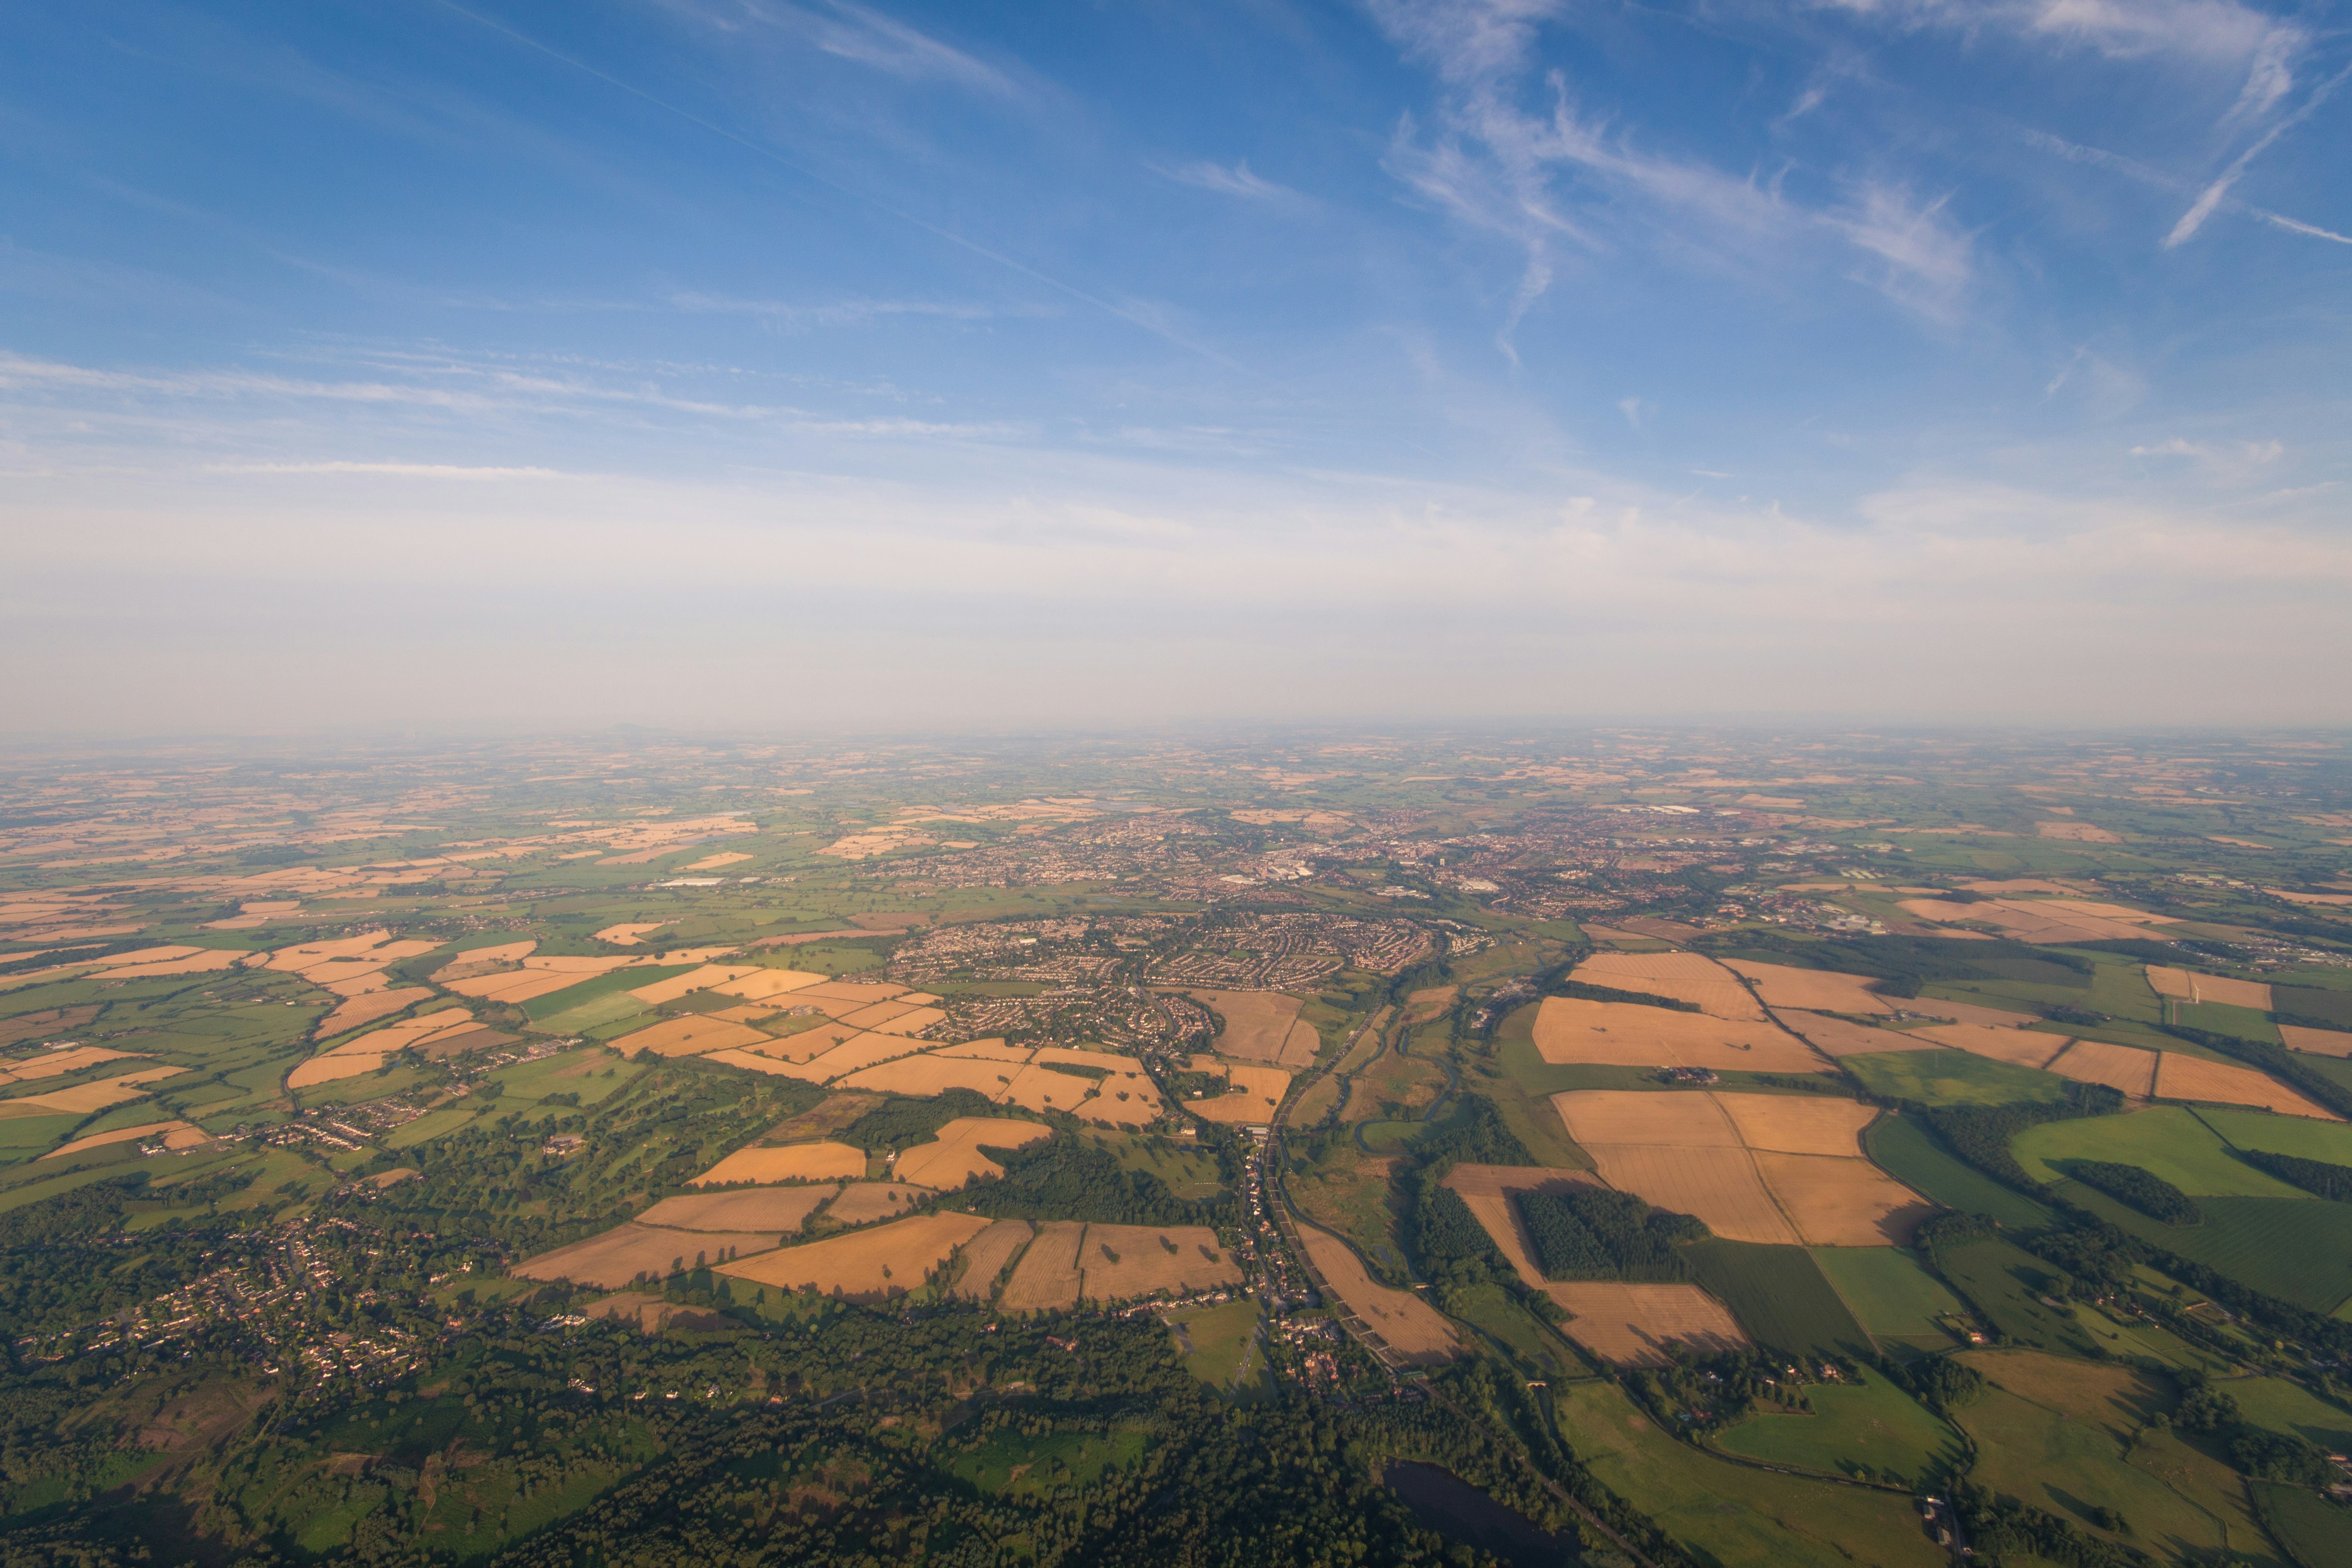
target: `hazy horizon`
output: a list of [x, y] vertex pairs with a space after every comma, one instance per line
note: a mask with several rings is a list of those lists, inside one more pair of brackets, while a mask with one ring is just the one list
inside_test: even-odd
[[104, 1], [0, 23], [8, 224], [0, 232], [0, 511], [8, 738], [577, 731], [628, 722], [692, 732], [889, 734], [1310, 722], [2334, 726], [2352, 721], [2352, 559], [2344, 498], [2352, 204], [2333, 167], [2352, 122], [2343, 9], [2210, 0], [1854, 0], [1622, 11], [1531, 0], [1086, 10], [741, 0], [614, 0], [558, 14], [509, 5], [283, 8]]

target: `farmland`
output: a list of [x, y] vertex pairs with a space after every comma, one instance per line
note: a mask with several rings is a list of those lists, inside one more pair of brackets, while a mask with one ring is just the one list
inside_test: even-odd
[[1840, 1055], [1840, 1064], [1875, 1096], [1932, 1106], [2010, 1103], [2021, 1101], [2056, 1101], [2063, 1097], [2065, 1083], [2058, 1075], [1949, 1047]]
[[2063, 1181], [2067, 1160], [2096, 1160], [2136, 1165], [2194, 1195], [2304, 1199], [2310, 1195], [2232, 1157], [2221, 1138], [2185, 1108], [2158, 1107], [2127, 1115], [2047, 1123], [2029, 1130], [2013, 1141], [2012, 1149], [2021, 1164], [2040, 1182]]
[[1961, 1310], [1961, 1302], [1911, 1254], [1900, 1248], [1813, 1248], [1813, 1261], [1859, 1322], [1873, 1337], [1932, 1351], [1949, 1348], [1955, 1341], [1945, 1321]]
[[1881, 1376], [1863, 1375], [1850, 1383], [1814, 1385], [1805, 1390], [1811, 1414], [1767, 1412], [1750, 1415], [1717, 1435], [1712, 1441], [1724, 1451], [1769, 1463], [1831, 1474], [1880, 1480], [1923, 1489], [1940, 1487], [1964, 1458], [1961, 1440], [1952, 1428]]
[[1805, 1354], [1867, 1354], [1871, 1339], [1808, 1251], [1795, 1246], [1765, 1246], [1717, 1239], [1696, 1243], [1685, 1248], [1696, 1282], [1727, 1306], [1742, 1327], [1762, 1346]]

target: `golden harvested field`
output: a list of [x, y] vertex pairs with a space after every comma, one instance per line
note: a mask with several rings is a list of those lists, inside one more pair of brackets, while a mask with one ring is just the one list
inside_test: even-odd
[[1801, 1245], [1803, 1238], [1772, 1198], [1754, 1154], [1739, 1147], [1676, 1147], [1653, 1144], [1622, 1145], [1586, 1143], [1605, 1179], [1614, 1187], [1635, 1194], [1654, 1206], [1699, 1217], [1714, 1234], [1729, 1239], [1780, 1245]]
[[1909, 1245], [1917, 1227], [1937, 1210], [1864, 1159], [1757, 1152], [1754, 1156], [1760, 1176], [1809, 1247], [1875, 1247]]
[[1696, 1284], [1591, 1282], [1561, 1282], [1547, 1287], [1547, 1294], [1572, 1316], [1563, 1331], [1600, 1359], [1620, 1367], [1654, 1367], [1668, 1364], [1678, 1344], [1701, 1356], [1746, 1348], [1749, 1342], [1727, 1310]]
[[898, 1218], [909, 1212], [912, 1205], [935, 1194], [932, 1189], [887, 1181], [860, 1181], [848, 1184], [824, 1213], [824, 1220], [854, 1227]]
[[1768, 1022], [1740, 1022], [1633, 1004], [1608, 1003], [1550, 996], [1542, 1001], [1533, 1030], [1535, 1046], [1545, 1061], [1560, 1065], [1586, 1063], [1644, 1067], [1689, 1066], [1720, 1070], [1814, 1072], [1830, 1069], [1807, 1046]]
[[1034, 1047], [1009, 1045], [1001, 1038], [984, 1038], [939, 1047], [932, 1055], [949, 1058], [968, 1058], [1013, 1063], [1027, 1063], [1034, 1053]]
[[974, 1215], [934, 1213], [763, 1254], [725, 1266], [717, 1271], [763, 1285], [788, 1289], [812, 1289], [855, 1301], [875, 1302], [918, 1288], [961, 1247], [990, 1226], [991, 1222]]
[[813, 1028], [806, 1028], [767, 1042], [743, 1047], [782, 1059], [800, 1061], [811, 1061], [849, 1041], [860, 1037], [860, 1032], [845, 1026], [824, 1024]]
[[186, 974], [216, 971], [236, 966], [248, 956], [246, 952], [220, 950], [200, 952], [187, 956], [132, 964], [118, 964], [110, 961], [102, 977], [109, 981]]
[[1696, 1215], [1726, 1238], [1779, 1244], [1876, 1246], [1903, 1244], [1929, 1207], [1862, 1156], [1858, 1135], [1876, 1114], [1873, 1109], [1844, 1099], [1682, 1091], [1570, 1091], [1552, 1098], [1571, 1137], [1593, 1155], [1609, 1184], [1635, 1194], [1656, 1206]]
[[2276, 1026], [2284, 1044], [2291, 1049], [2306, 1053], [2352, 1058], [2352, 1033], [2282, 1024]]
[[935, 1096], [950, 1088], [969, 1089], [995, 1100], [1002, 1100], [1013, 1078], [1024, 1069], [1019, 1065], [1009, 1061], [925, 1052], [867, 1068], [843, 1079], [841, 1087], [919, 1098]]
[[769, 1188], [673, 1196], [660, 1201], [637, 1217], [638, 1224], [689, 1231], [767, 1232], [781, 1236], [798, 1231], [812, 1212], [834, 1196], [838, 1189], [822, 1184], [781, 1188]]
[[1440, 1184], [1457, 1194], [1525, 1283], [1541, 1289], [1549, 1286], [1536, 1259], [1512, 1197], [1517, 1193], [1549, 1190], [1570, 1184], [1599, 1185], [1598, 1179], [1590, 1173], [1534, 1167], [1457, 1164]]
[[1451, 1323], [1416, 1293], [1390, 1288], [1373, 1280], [1354, 1251], [1337, 1237], [1312, 1226], [1301, 1225], [1297, 1230], [1308, 1258], [1327, 1284], [1334, 1305], [1352, 1313], [1408, 1365], [1434, 1365], [1455, 1359], [1459, 1344]]
[[173, 1068], [154, 1068], [104, 1079], [100, 1079], [10, 1101], [11, 1107], [37, 1106], [57, 1113], [89, 1114], [144, 1098], [149, 1093], [143, 1083], [179, 1075], [187, 1069]]
[[19, 1081], [30, 1081], [73, 1072], [112, 1060], [131, 1059], [135, 1055], [96, 1046], [77, 1046], [28, 1058], [8, 1059], [5, 1065], [10, 1078]]
[[612, 1047], [626, 1058], [645, 1049], [665, 1058], [695, 1055], [723, 1048], [744, 1048], [766, 1042], [771, 1037], [750, 1026], [695, 1015], [670, 1018], [611, 1041]]
[[2214, 976], [2172, 967], [2148, 965], [2146, 975], [2151, 986], [2161, 996], [2195, 1003], [2212, 1003], [2269, 1012], [2274, 1006], [2271, 987], [2266, 984]]
[[1812, 1046], [1836, 1058], [1850, 1055], [1935, 1048], [1935, 1043], [1887, 1028], [1875, 1027], [1817, 1013], [1775, 1011], [1774, 1016], [1780, 1024], [1804, 1037]]
[[[945, 1021], [948, 1016], [943, 1009], [930, 1006], [915, 1006], [881, 1024], [866, 1024], [866, 1027], [877, 1033], [914, 1037]], [[888, 1005], [900, 1005], [895, 1003]]]
[[616, 945], [631, 946], [639, 945], [645, 933], [658, 930], [669, 922], [657, 921], [654, 922], [625, 923], [609, 926], [594, 933], [594, 940], [604, 942]]
[[771, 1184], [790, 1181], [863, 1180], [868, 1163], [864, 1150], [838, 1142], [825, 1142], [775, 1148], [748, 1148], [736, 1151], [686, 1184], [700, 1186], [751, 1183]]
[[1556, 1094], [1552, 1100], [1573, 1141], [1589, 1148], [1594, 1144], [1667, 1144], [1683, 1147], [1744, 1147], [1738, 1129], [1711, 1093], [1688, 1090], [1583, 1090]]
[[1087, 1226], [1077, 1222], [1048, 1222], [1041, 1226], [1037, 1235], [1020, 1259], [998, 1302], [1010, 1310], [1034, 1310], [1074, 1308], [1078, 1299], [1081, 1283], [1079, 1251]]
[[701, 1059], [728, 1065], [767, 1075], [791, 1077], [809, 1081], [823, 1081], [823, 1075], [812, 1072], [801, 1064], [778, 1056], [763, 1055], [742, 1049], [726, 1048], [705, 1053]]
[[1052, 1129], [1037, 1122], [998, 1118], [959, 1117], [940, 1128], [932, 1142], [909, 1148], [899, 1154], [891, 1170], [896, 1177], [944, 1190], [958, 1187], [975, 1177], [1003, 1175], [1003, 1167], [980, 1152], [980, 1147], [1017, 1148], [1051, 1136]]
[[1937, 899], [1922, 898], [1903, 900], [1898, 907], [1920, 919], [1943, 923], [1966, 922], [1991, 924], [2011, 938], [2032, 943], [2056, 944], [2144, 938], [2147, 925], [2171, 922], [2123, 907], [2074, 899], [1992, 900], [1973, 903], [1958, 903]]
[[1212, 1046], [1216, 1054], [1244, 1060], [1266, 1063], [1278, 1062], [1301, 1005], [1300, 998], [1278, 993], [1209, 990], [1194, 990], [1191, 994], [1212, 1008], [1224, 1021]]
[[1193, 1070], [1200, 1072], [1223, 1072], [1228, 1079], [1229, 1089], [1223, 1096], [1184, 1102], [1185, 1108], [1207, 1120], [1223, 1123], [1250, 1123], [1269, 1121], [1289, 1086], [1291, 1074], [1282, 1069], [1217, 1061], [1213, 1057], [1196, 1055], [1191, 1059]]
[[1753, 1151], [1863, 1159], [1860, 1134], [1878, 1115], [1875, 1109], [1847, 1099], [1825, 1097], [1721, 1094], [1712, 1096], [1738, 1131], [1742, 1142]]
[[1694, 1004], [1712, 1017], [1748, 1022], [1763, 1021], [1764, 1013], [1755, 998], [1733, 973], [1713, 961], [1695, 953], [1673, 952], [1650, 954], [1602, 953], [1589, 959], [1576, 968], [1570, 978], [1587, 984], [1657, 994]]
[[2181, 1053], [2163, 1052], [2156, 1079], [2155, 1096], [2160, 1099], [2260, 1107], [2285, 1114], [2324, 1121], [2343, 1120], [2289, 1088], [2251, 1068], [2193, 1058]]
[[563, 1280], [615, 1290], [643, 1277], [664, 1278], [677, 1267], [695, 1268], [737, 1253], [761, 1253], [778, 1246], [778, 1232], [712, 1233], [662, 1229], [630, 1222], [595, 1237], [552, 1250], [518, 1265], [511, 1271], [518, 1277], [546, 1281]]
[[386, 1058], [379, 1054], [343, 1050], [312, 1058], [297, 1065], [287, 1076], [286, 1086], [289, 1089], [299, 1089], [362, 1076], [381, 1069]]
[[[845, 1041], [813, 1060], [811, 1065], [824, 1073], [828, 1081], [853, 1074], [865, 1068], [920, 1051], [920, 1043], [892, 1035], [863, 1033]], [[823, 1030], [805, 1031], [812, 1036], [822, 1034]]]
[[1937, 1025], [1911, 1032], [1923, 1042], [1966, 1050], [1972, 1054], [2028, 1068], [2042, 1068], [2070, 1043], [2065, 1037], [2019, 1028], [1991, 1027], [1975, 1024]]
[[452, 978], [463, 978], [461, 972], [476, 965], [517, 963], [535, 951], [537, 944], [535, 939], [471, 949], [453, 956], [451, 961], [430, 976], [436, 984], [447, 984]]
[[347, 1000], [322, 1019], [315, 1032], [323, 1039], [366, 1026], [436, 994], [426, 986], [379, 990]]
[[40, 1157], [45, 1160], [64, 1158], [92, 1149], [131, 1142], [142, 1142], [160, 1136], [165, 1148], [175, 1152], [209, 1142], [212, 1135], [183, 1121], [173, 1120], [112, 1130], [75, 1140]]
[[952, 1289], [952, 1295], [963, 1300], [984, 1300], [992, 1297], [1005, 1269], [1029, 1243], [1035, 1231], [1029, 1221], [1019, 1219], [997, 1220], [963, 1247], [964, 1272]]
[[[1036, 1112], [1055, 1109], [1091, 1119], [1116, 1121], [1122, 1120], [1112, 1106], [1098, 1099], [1096, 1080], [1033, 1065], [1012, 1068], [1011, 1081], [999, 1097], [1002, 1102]], [[1129, 1112], [1123, 1120], [1137, 1125], [1150, 1119], [1149, 1114], [1139, 1111]]]
[[1868, 988], [1873, 982], [1867, 977], [1738, 960], [1727, 960], [1725, 966], [1754, 982], [1765, 1004], [1772, 1009], [1798, 1009], [1831, 1013], [1874, 1015], [1895, 1012], [1895, 1005]]
[[919, 1010], [912, 1005], [894, 1000], [869, 1004], [840, 1016], [839, 1021], [864, 1030], [874, 1029], [904, 1015]]
[[760, 968], [712, 988], [723, 994], [756, 1001], [793, 993], [823, 983], [825, 977], [822, 973], [768, 968]]
[[692, 971], [631, 990], [628, 994], [651, 1005], [659, 1005], [683, 997], [692, 993], [740, 979], [754, 972], [751, 966], [707, 964]]
[[1090, 1224], [1080, 1249], [1083, 1300], [1111, 1301], [1166, 1293], [1180, 1296], [1241, 1283], [1243, 1272], [1234, 1258], [1219, 1245], [1213, 1229], [1202, 1226], [1158, 1227]]
[[2047, 1070], [2073, 1079], [2109, 1085], [2136, 1099], [2146, 1100], [2152, 1095], [2160, 1052], [2079, 1039], [2047, 1064]]
[[890, 1000], [904, 994], [906, 988], [884, 984], [826, 981], [822, 984], [804, 988], [801, 994], [808, 998], [824, 998], [865, 1005]]
[[739, 852], [720, 852], [688, 864], [683, 868], [688, 871], [700, 871], [712, 869], [750, 860], [753, 857]]

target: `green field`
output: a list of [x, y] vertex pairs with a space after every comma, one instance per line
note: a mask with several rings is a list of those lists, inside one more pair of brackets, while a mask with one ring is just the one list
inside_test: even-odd
[[1841, 1066], [1859, 1079], [1871, 1092], [1887, 1099], [1920, 1102], [1930, 1106], [1998, 1104], [2023, 1101], [2056, 1101], [2063, 1098], [2066, 1080], [2053, 1074], [1992, 1059], [1958, 1049], [1930, 1049], [1858, 1054], [1841, 1058]]
[[2263, 1519], [2279, 1544], [2289, 1552], [2298, 1568], [2337, 1568], [2352, 1560], [2352, 1512], [2303, 1489], [2269, 1481], [2256, 1480], [2249, 1482]]
[[2194, 1004], [2174, 1003], [2174, 1022], [2182, 1026], [2243, 1039], [2279, 1044], [2282, 1038], [2267, 1015], [2252, 1009], [2214, 1003]]
[[1973, 1306], [1993, 1330], [2016, 1344], [2083, 1355], [2096, 1354], [2097, 1345], [2087, 1331], [2063, 1309], [2052, 1309], [2040, 1299], [2061, 1271], [2007, 1242], [1996, 1238], [1976, 1240], [1934, 1250], [1933, 1260], [1937, 1270]]
[[2034, 1201], [1990, 1179], [1948, 1152], [1916, 1122], [1900, 1116], [1883, 1116], [1864, 1131], [1864, 1147], [1873, 1161], [1899, 1182], [1933, 1201], [1960, 1212], [1987, 1215], [2009, 1228], [2030, 1231], [2044, 1228], [2051, 1223], [2049, 1212]]
[[1814, 1261], [1863, 1326], [1876, 1338], [1901, 1342], [1924, 1349], [1946, 1349], [1954, 1343], [1952, 1336], [1938, 1324], [1937, 1318], [1961, 1310], [1960, 1301], [1906, 1249], [1889, 1247], [1823, 1247], [1811, 1249]]
[[2205, 1224], [2177, 1227], [2160, 1223], [2077, 1183], [2067, 1183], [2062, 1190], [2069, 1199], [2145, 1240], [2210, 1268], [2250, 1287], [2315, 1311], [2331, 1313], [2352, 1298], [2352, 1205], [2305, 1196], [2295, 1199], [2223, 1197], [2200, 1199]]
[[2311, 1195], [2235, 1158], [2210, 1127], [2185, 1108], [2165, 1106], [2123, 1115], [2062, 1121], [2030, 1128], [2012, 1141], [2012, 1151], [2021, 1165], [2038, 1180], [2055, 1184], [2066, 1178], [2061, 1162], [2078, 1159], [2114, 1162], [2140, 1167], [2194, 1196], [2232, 1196], [2314, 1201]]
[[2222, 1140], [2234, 1146], [2352, 1166], [2352, 1125], [2246, 1110], [2200, 1109], [2192, 1113]]
[[541, 1019], [535, 1019], [531, 1026], [536, 1032], [560, 1037], [577, 1036], [654, 1011], [651, 1005], [624, 991], [617, 991]]
[[2245, 1420], [2281, 1433], [2298, 1436], [2328, 1452], [2352, 1452], [2352, 1410], [2323, 1398], [2300, 1384], [2281, 1377], [2233, 1378], [2221, 1387], [2238, 1402]]
[[1727, 1452], [1769, 1463], [1921, 1488], [1942, 1483], [1966, 1457], [1963, 1443], [1949, 1426], [1880, 1376], [1866, 1375], [1858, 1385], [1818, 1384], [1804, 1390], [1813, 1414], [1771, 1413], [1754, 1415], [1715, 1436], [1713, 1443]]
[[605, 973], [523, 1004], [523, 1012], [537, 1025], [595, 1002], [692, 971], [694, 964], [620, 969]]
[[1245, 1404], [1271, 1395], [1272, 1383], [1262, 1338], [1261, 1305], [1253, 1298], [1170, 1314], [1171, 1331], [1189, 1373], [1205, 1385]]
[[1211, 1197], [1224, 1190], [1216, 1156], [1196, 1149], [1187, 1149], [1164, 1137], [1089, 1130], [1080, 1135], [1084, 1140], [1114, 1154], [1123, 1169], [1150, 1173], [1168, 1185], [1176, 1197], [1190, 1199]]
[[1109, 1466], [1129, 1464], [1142, 1456], [1150, 1445], [1145, 1433], [1130, 1428], [1116, 1428], [1108, 1434], [1061, 1431], [1032, 1438], [1024, 1436], [1015, 1427], [1005, 1426], [979, 1446], [952, 1458], [946, 1468], [982, 1492], [1045, 1495], [1062, 1486], [1092, 1485]]
[[[2057, 1514], [2084, 1531], [2142, 1550], [2158, 1544], [2167, 1561], [2196, 1563], [2227, 1551], [2274, 1561], [2235, 1474], [2165, 1430], [2133, 1438], [2143, 1421], [2172, 1403], [2168, 1387], [2130, 1369], [2095, 1366], [2028, 1352], [1973, 1352], [1965, 1357], [1996, 1384], [1956, 1413], [1957, 1421], [1976, 1441], [1979, 1456], [1972, 1479], [2001, 1494]], [[2102, 1505], [2120, 1513], [2129, 1531], [2102, 1531], [2092, 1510]]]
[[1500, 1345], [1522, 1377], [1548, 1382], [1587, 1375], [1587, 1368], [1553, 1330], [1535, 1318], [1498, 1285], [1486, 1284], [1453, 1291], [1445, 1302], [1448, 1312], [1465, 1321], [1488, 1338], [1491, 1345]]
[[1614, 1384], [1592, 1380], [1552, 1388], [1562, 1433], [1601, 1485], [1643, 1511], [1708, 1568], [1851, 1568], [1859, 1562], [1878, 1568], [1945, 1568], [1949, 1559], [1923, 1531], [1907, 1497], [1755, 1469], [1708, 1455], [1658, 1430]]
[[1683, 1249], [1697, 1281], [1722, 1300], [1755, 1341], [1784, 1352], [1811, 1354], [1870, 1354], [1873, 1349], [1868, 1336], [1806, 1249], [1800, 1247], [1741, 1243], [1717, 1238], [1695, 1243]]
[[649, 1068], [596, 1046], [583, 1046], [537, 1059], [498, 1068], [488, 1076], [504, 1087], [500, 1103], [512, 1110], [511, 1101], [539, 1102], [551, 1094], [577, 1094], [581, 1107], [593, 1106], [627, 1086]]

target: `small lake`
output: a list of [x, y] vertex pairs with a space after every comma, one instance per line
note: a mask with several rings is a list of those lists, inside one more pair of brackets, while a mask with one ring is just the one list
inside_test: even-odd
[[1411, 1461], [1390, 1461], [1382, 1472], [1382, 1482], [1398, 1494], [1420, 1524], [1456, 1541], [1491, 1552], [1519, 1568], [1555, 1568], [1577, 1561], [1578, 1546], [1574, 1535], [1549, 1533], [1515, 1510], [1499, 1503], [1440, 1466]]

